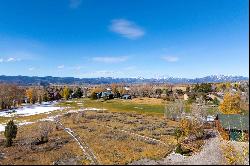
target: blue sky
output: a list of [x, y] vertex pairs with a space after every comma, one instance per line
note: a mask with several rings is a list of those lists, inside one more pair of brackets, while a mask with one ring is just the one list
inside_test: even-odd
[[216, 74], [249, 76], [249, 0], [243, 0], [35, 0], [0, 0], [0, 75], [55, 76], [92, 77], [136, 77], [140, 76], [145, 78], [170, 76], [192, 78]]

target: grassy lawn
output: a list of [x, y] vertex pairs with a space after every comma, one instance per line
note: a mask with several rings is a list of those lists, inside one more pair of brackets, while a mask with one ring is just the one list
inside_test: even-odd
[[159, 99], [153, 99], [145, 98], [133, 100], [128, 100], [116, 99], [104, 101], [102, 100], [95, 100], [87, 99], [88, 98], [84, 99], [72, 100], [74, 102], [63, 102], [57, 105], [60, 106], [69, 106], [77, 109], [84, 105], [85, 108], [92, 107], [96, 108], [107, 109], [108, 111], [123, 112], [133, 112], [150, 114], [159, 115], [163, 115], [164, 113], [165, 104], [164, 104], [163, 100]]

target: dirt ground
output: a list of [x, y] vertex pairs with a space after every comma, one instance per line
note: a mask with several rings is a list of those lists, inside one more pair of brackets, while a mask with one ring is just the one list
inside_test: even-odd
[[[169, 155], [165, 158], [160, 160], [151, 160], [147, 158], [132, 162], [130, 165], [242, 165], [249, 165], [249, 142], [245, 142], [227, 141], [223, 140], [216, 132], [216, 136], [207, 140], [206, 140], [205, 144], [201, 150], [191, 156], [183, 156], [179, 154], [174, 153], [174, 152]], [[227, 146], [228, 148], [228, 143], [234, 146], [236, 150], [234, 154], [230, 154], [232, 158], [231, 158], [234, 163], [230, 163], [228, 159], [224, 156], [229, 153], [229, 151], [225, 151], [222, 147], [223, 146]], [[245, 149], [248, 152], [245, 154], [243, 154]], [[237, 158], [237, 156], [241, 156], [243, 158]]]
[[[59, 118], [63, 126], [73, 131], [76, 136], [81, 140], [87, 143], [101, 164], [127, 164], [143, 158], [147, 158], [156, 160], [164, 157], [170, 153], [176, 145], [176, 141], [173, 135], [173, 132], [177, 124], [176, 122], [170, 121], [158, 116], [146, 115], [131, 113], [101, 111], [99, 110], [93, 110], [74, 113], [66, 113]], [[89, 164], [89, 162], [76, 140], [62, 129], [58, 128], [54, 122], [50, 122], [53, 129], [49, 136], [49, 141], [43, 144], [37, 145], [34, 144], [39, 137], [39, 131], [40, 127], [43, 122], [37, 122], [37, 123], [21, 126], [18, 130], [17, 138], [14, 141], [14, 145], [8, 148], [4, 147], [4, 143], [0, 141], [0, 164]]]

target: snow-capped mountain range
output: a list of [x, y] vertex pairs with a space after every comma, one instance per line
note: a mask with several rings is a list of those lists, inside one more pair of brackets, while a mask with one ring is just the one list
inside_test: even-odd
[[170, 83], [174, 84], [181, 83], [197, 83], [208, 82], [212, 83], [217, 82], [232, 82], [245, 81], [249, 81], [249, 77], [239, 76], [234, 76], [216, 75], [212, 75], [200, 78], [195, 78], [191, 79], [187, 78], [165, 77], [149, 78], [138, 77], [134, 78], [115, 78], [109, 77], [89, 78], [85, 78], [63, 77], [54, 77], [50, 76], [42, 77], [32, 76], [34, 77], [26, 76], [7, 76], [4, 75], [0, 76], [0, 83], [13, 83], [23, 85], [45, 84], [44, 85], [52, 83], [53, 84], [100, 84], [121, 83]]

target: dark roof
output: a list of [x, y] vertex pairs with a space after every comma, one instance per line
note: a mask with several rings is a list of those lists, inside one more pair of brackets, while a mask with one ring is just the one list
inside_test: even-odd
[[130, 97], [132, 95], [125, 94], [127, 95], [123, 95], [122, 97]]
[[101, 96], [101, 97], [108, 96], [114, 93], [112, 92], [101, 92], [97, 94]]
[[216, 119], [218, 119], [221, 123], [222, 127], [225, 129], [232, 129], [245, 130], [249, 131], [249, 116], [246, 116], [238, 114], [219, 114]]

